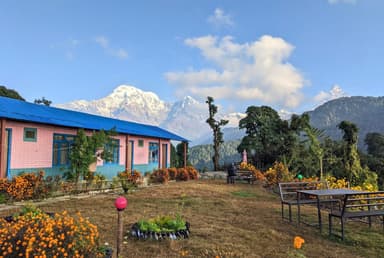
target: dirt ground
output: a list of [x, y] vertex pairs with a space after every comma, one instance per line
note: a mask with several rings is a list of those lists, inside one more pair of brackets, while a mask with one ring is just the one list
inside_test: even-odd
[[[227, 185], [224, 180], [200, 180], [185, 182], [172, 182], [165, 185], [150, 186], [125, 195], [128, 201], [128, 206], [123, 215], [125, 237], [121, 257], [250, 257], [361, 257], [384, 257], [382, 246], [362, 246], [363, 240], [355, 240], [343, 242], [334, 238], [329, 238], [327, 232], [320, 234], [317, 228], [292, 224], [281, 220], [281, 207], [278, 195], [264, 188], [260, 185], [251, 185], [244, 183], [238, 183], [234, 185]], [[113, 202], [120, 193], [110, 193], [108, 194], [89, 195], [85, 198], [73, 198], [69, 200], [46, 203], [40, 206], [45, 212], [61, 212], [65, 210], [74, 214], [78, 211], [85, 217], [98, 226], [101, 238], [101, 244], [110, 246], [116, 250], [117, 213]], [[137, 240], [129, 236], [129, 230], [132, 224], [143, 218], [149, 218], [169, 214], [173, 215], [177, 213], [181, 214], [183, 218], [191, 224], [191, 234], [189, 239], [177, 240]], [[306, 240], [301, 250], [293, 249], [293, 240], [295, 236], [300, 236]], [[8, 215], [14, 210], [2, 210], [0, 216]], [[382, 243], [384, 239], [382, 232], [378, 236]]]

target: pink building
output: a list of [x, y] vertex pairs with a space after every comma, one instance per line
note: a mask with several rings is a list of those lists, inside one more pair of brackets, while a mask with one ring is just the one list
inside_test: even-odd
[[188, 142], [184, 138], [155, 126], [141, 124], [78, 112], [39, 105], [0, 96], [0, 119], [1, 135], [0, 140], [1, 144], [0, 153], [0, 178], [5, 177], [10, 178], [22, 172], [35, 172], [41, 170], [45, 171], [46, 175], [62, 175], [70, 169], [69, 152], [79, 129], [83, 129], [89, 134], [96, 130], [109, 130], [113, 128], [117, 133], [112, 146], [113, 159], [108, 162], [101, 160], [97, 162], [96, 171], [110, 178], [125, 170], [137, 170], [143, 173], [154, 169], [170, 167], [171, 140], [182, 142]]

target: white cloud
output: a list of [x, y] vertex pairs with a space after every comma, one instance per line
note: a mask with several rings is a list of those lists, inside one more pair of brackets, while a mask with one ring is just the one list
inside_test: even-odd
[[113, 48], [110, 46], [109, 39], [104, 36], [99, 36], [95, 38], [94, 41], [104, 49], [105, 49], [106, 52], [112, 56], [122, 59], [126, 59], [128, 56], [128, 54], [126, 50], [122, 48]]
[[226, 14], [225, 13], [222, 9], [218, 8], [216, 8], [211, 16], [208, 17], [207, 21], [215, 26], [233, 26], [234, 24], [234, 23], [230, 15]]
[[95, 42], [99, 44], [102, 48], [106, 48], [105, 49], [109, 47], [109, 41], [106, 37], [102, 36], [99, 36], [95, 38]]
[[348, 4], [356, 4], [357, 2], [357, 0], [328, 0], [328, 3], [331, 4], [340, 4], [338, 3], [343, 4], [341, 3]]
[[55, 43], [50, 45], [50, 48], [58, 50], [63, 51], [64, 54], [66, 59], [69, 60], [75, 60], [78, 49], [82, 42], [79, 40], [70, 38], [59, 43]]
[[331, 100], [347, 96], [347, 95], [338, 84], [333, 85], [333, 86], [329, 92], [322, 91], [317, 94], [314, 98], [314, 101], [319, 104], [319, 105]]
[[281, 107], [287, 107], [291, 108], [296, 107], [300, 104], [303, 98], [301, 90], [306, 82], [300, 72], [291, 64], [287, 61], [295, 47], [283, 40], [285, 39], [265, 35], [253, 42], [249, 42], [242, 44], [234, 42], [233, 38], [229, 36], [219, 38], [209, 35], [204, 37], [186, 39], [185, 44], [191, 47], [198, 48], [203, 56], [207, 61], [211, 62], [214, 68], [207, 68], [199, 70], [190, 70], [182, 72], [169, 72], [165, 74], [165, 78], [171, 83], [178, 86], [177, 93], [181, 95], [191, 95], [197, 98], [203, 99], [210, 95], [216, 99], [227, 99], [233, 101], [255, 100], [268, 104], [275, 104]]

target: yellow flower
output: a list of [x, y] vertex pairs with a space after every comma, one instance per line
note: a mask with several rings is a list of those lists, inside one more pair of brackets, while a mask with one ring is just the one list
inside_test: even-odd
[[294, 239], [293, 245], [295, 249], [299, 249], [301, 248], [303, 243], [305, 243], [304, 239], [299, 236], [296, 236]]

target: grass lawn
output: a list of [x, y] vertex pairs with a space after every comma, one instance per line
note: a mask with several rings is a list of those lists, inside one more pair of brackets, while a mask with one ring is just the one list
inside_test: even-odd
[[[138, 240], [128, 237], [122, 247], [124, 257], [271, 257], [384, 257], [384, 231], [379, 225], [370, 229], [367, 225], [355, 222], [347, 222], [346, 227], [346, 240], [342, 241], [334, 237], [328, 237], [328, 226], [326, 213], [323, 217], [324, 229], [321, 236], [318, 229], [304, 225], [298, 227], [281, 219], [279, 195], [265, 189], [259, 185], [250, 185], [243, 183], [232, 185], [227, 185], [224, 180], [202, 180], [198, 181], [179, 182], [145, 188], [141, 188], [135, 192], [127, 195], [128, 207], [123, 213], [124, 231], [128, 231], [133, 224], [142, 218], [150, 218], [163, 215], [180, 213], [191, 225], [191, 235], [189, 239], [183, 240]], [[107, 243], [115, 249], [117, 222], [117, 213], [114, 207], [114, 201], [118, 194], [105, 194], [45, 204], [38, 207], [47, 212], [61, 212], [66, 209], [70, 214], [79, 211], [93, 223], [97, 225], [101, 236], [101, 243]], [[302, 249], [296, 251], [293, 247], [293, 240], [296, 235], [306, 239]], [[9, 215], [9, 211], [1, 211], [0, 216]], [[338, 228], [335, 222], [335, 229]]]

